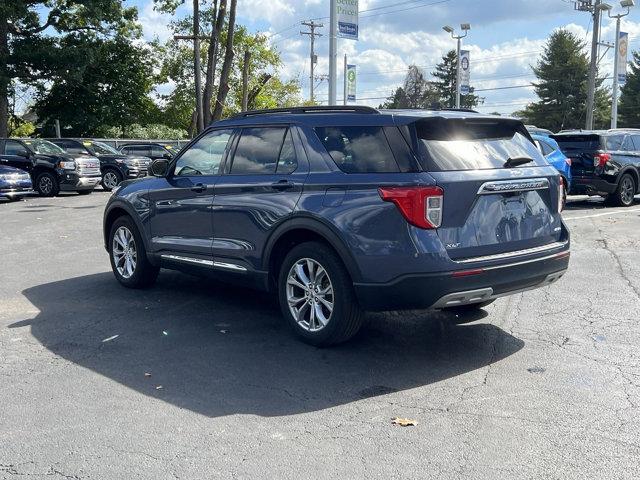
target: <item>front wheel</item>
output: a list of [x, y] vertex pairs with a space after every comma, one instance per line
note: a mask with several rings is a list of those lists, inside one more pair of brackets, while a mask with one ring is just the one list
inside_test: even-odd
[[101, 181], [103, 189], [110, 192], [111, 191], [122, 182], [123, 178], [122, 174], [114, 169], [109, 168], [105, 171], [102, 176], [102, 181]]
[[53, 174], [46, 172], [42, 172], [36, 177], [35, 184], [36, 189], [40, 196], [47, 197], [52, 197], [56, 196], [59, 192], [59, 185], [57, 179]]
[[151, 264], [148, 259], [143, 241], [139, 232], [131, 218], [123, 215], [115, 221], [110, 229], [109, 240], [109, 252], [112, 269], [115, 276], [119, 283], [128, 288], [144, 288], [153, 284], [156, 280], [159, 272], [159, 268]]
[[319, 242], [309, 242], [297, 246], [287, 255], [281, 267], [278, 282], [280, 303], [282, 312], [289, 325], [300, 338], [307, 343], [318, 346], [328, 346], [346, 341], [355, 335], [361, 327], [363, 314], [354, 293], [352, 280], [341, 260], [331, 248]]

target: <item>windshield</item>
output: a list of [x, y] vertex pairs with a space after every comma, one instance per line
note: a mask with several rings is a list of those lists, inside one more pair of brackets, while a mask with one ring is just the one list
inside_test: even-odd
[[96, 141], [84, 141], [83, 144], [86, 147], [94, 154], [121, 154], [117, 150], [109, 145], [102, 142]]
[[36, 153], [39, 154], [65, 154], [64, 150], [58, 146], [48, 141], [44, 140], [27, 140], [23, 142]]
[[453, 119], [451, 120], [436, 118], [415, 123], [421, 162], [427, 171], [454, 171], [503, 168], [509, 159], [532, 159], [527, 163], [522, 163], [517, 167], [542, 166], [546, 163], [539, 150], [527, 137], [522, 126], [516, 122]]

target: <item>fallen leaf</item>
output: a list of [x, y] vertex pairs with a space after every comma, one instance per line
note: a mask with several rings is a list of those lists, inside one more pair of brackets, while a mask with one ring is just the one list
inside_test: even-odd
[[155, 387], [156, 390], [160, 390], [164, 388], [163, 387], [162, 385], [159, 385]]
[[168, 332], [166, 331], [161, 332], [163, 333], [163, 335], [167, 336], [168, 334]]
[[416, 420], [412, 420], [407, 418], [402, 418], [396, 417], [392, 419], [392, 424], [395, 425], [406, 427], [407, 426], [417, 426], [418, 422]]
[[151, 377], [152, 374], [149, 372], [145, 372], [144, 375], [146, 377]]

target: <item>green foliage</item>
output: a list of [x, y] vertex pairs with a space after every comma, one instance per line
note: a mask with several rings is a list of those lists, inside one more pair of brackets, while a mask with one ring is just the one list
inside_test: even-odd
[[36, 127], [33, 123], [22, 120], [12, 115], [9, 120], [9, 131], [8, 136], [15, 137], [28, 137], [32, 135], [35, 131]]
[[96, 136], [103, 138], [117, 138], [140, 139], [164, 139], [168, 140], [179, 139], [184, 139], [188, 138], [188, 134], [186, 130], [177, 129], [161, 124], [151, 124], [143, 126], [138, 124], [132, 124], [123, 128], [119, 127], [102, 127], [97, 130]]
[[[447, 54], [442, 57], [442, 61], [436, 65], [436, 69], [432, 74], [435, 79], [433, 86], [438, 95], [440, 102], [443, 107], [454, 108], [456, 99], [457, 63], [457, 55], [455, 50], [450, 50]], [[463, 108], [475, 108], [479, 103], [479, 97], [472, 93], [465, 95], [461, 94], [460, 99], [460, 106]]]
[[[572, 128], [584, 128], [589, 64], [588, 56], [584, 52], [584, 42], [567, 30], [560, 29], [550, 35], [541, 58], [533, 70], [538, 79], [534, 84], [539, 101], [529, 104], [523, 111], [514, 113], [528, 123], [555, 131]], [[595, 99], [594, 128], [606, 128], [609, 122], [610, 108], [610, 100], [607, 90], [601, 87], [603, 79], [598, 79]]]
[[415, 65], [411, 65], [408, 70], [403, 86], [396, 89], [393, 95], [388, 98], [386, 102], [381, 105], [380, 108], [397, 109], [418, 109], [433, 108], [438, 102], [438, 97], [431, 82], [427, 81], [421, 69]]
[[137, 123], [146, 123], [159, 115], [158, 108], [149, 96], [154, 86], [154, 79], [151, 54], [147, 49], [136, 45], [125, 38], [106, 39], [88, 38], [84, 36], [68, 36], [60, 40], [60, 48], [74, 59], [75, 68], [53, 73], [50, 79], [52, 83], [48, 89], [42, 88], [34, 109], [44, 124], [49, 124], [56, 118], [60, 120], [62, 127], [67, 135], [82, 136], [93, 136], [101, 126], [117, 126], [121, 128]]
[[632, 60], [630, 64], [630, 71], [627, 75], [627, 80], [624, 86], [622, 87], [618, 112], [619, 114], [619, 123], [621, 127], [640, 128], [640, 51], [635, 51], [632, 55]]

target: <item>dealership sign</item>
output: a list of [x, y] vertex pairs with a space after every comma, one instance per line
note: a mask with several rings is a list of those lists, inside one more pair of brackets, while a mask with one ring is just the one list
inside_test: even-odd
[[333, 0], [335, 4], [337, 20], [337, 36], [343, 38], [358, 40], [358, 0]]
[[470, 93], [470, 52], [467, 50], [461, 50], [460, 53], [460, 93], [465, 95]]
[[347, 65], [346, 74], [346, 95], [347, 101], [356, 101], [356, 65]]
[[628, 33], [624, 32], [619, 32], [618, 45], [618, 49], [617, 53], [618, 57], [617, 66], [617, 70], [618, 80], [619, 84], [623, 84], [626, 82], [627, 72], [627, 60], [628, 48], [629, 42]]

